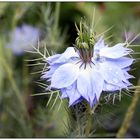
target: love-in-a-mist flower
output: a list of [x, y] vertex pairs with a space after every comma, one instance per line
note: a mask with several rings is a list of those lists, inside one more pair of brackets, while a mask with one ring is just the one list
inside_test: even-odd
[[34, 49], [30, 46], [32, 45], [34, 46], [36, 45], [40, 35], [40, 32], [38, 28], [33, 27], [29, 25], [24, 24], [20, 27], [18, 27], [13, 30], [10, 34], [10, 41], [7, 45], [7, 47], [11, 48], [13, 52], [17, 55], [19, 55], [23, 53], [24, 53], [25, 50], [29, 50], [27, 51]]
[[78, 37], [76, 40], [76, 47], [68, 47], [64, 53], [51, 56], [46, 59], [49, 64], [49, 70], [43, 73], [42, 78], [49, 80], [51, 84], [50, 87], [55, 89], [59, 89], [61, 92], [61, 98], [69, 98], [69, 105], [74, 105], [84, 99], [88, 101], [92, 108], [96, 102], [98, 102], [102, 92], [105, 91], [111, 91], [111, 92], [127, 88], [132, 85], [128, 80], [134, 76], [129, 75], [127, 71], [129, 70], [130, 66], [133, 62], [133, 58], [126, 57], [132, 50], [125, 47], [126, 43], [120, 43], [112, 47], [108, 47], [104, 42], [103, 37], [101, 37], [96, 41], [93, 34], [91, 30], [89, 32], [88, 28], [81, 27], [78, 33]]

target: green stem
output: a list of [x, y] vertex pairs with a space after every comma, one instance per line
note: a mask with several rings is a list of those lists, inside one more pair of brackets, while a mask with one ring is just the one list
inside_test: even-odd
[[91, 130], [93, 123], [93, 121], [92, 114], [88, 114], [87, 117], [87, 121], [85, 131], [85, 135], [86, 137], [90, 137], [91, 135]]
[[59, 20], [60, 12], [60, 2], [56, 2], [56, 6], [55, 15], [55, 23], [54, 27], [55, 25], [54, 29], [57, 29], [59, 24]]
[[77, 132], [76, 137], [82, 137], [83, 134], [82, 129], [81, 125], [82, 127], [81, 122], [81, 116], [80, 118], [81, 113], [80, 115], [78, 111], [78, 106], [76, 104], [75, 116], [76, 114], [76, 119], [77, 129], [76, 127]]
[[86, 109], [88, 110], [84, 111], [85, 112], [79, 110], [79, 107], [81, 107], [76, 105], [75, 113], [76, 117], [76, 130], [78, 130], [74, 132], [76, 132], [76, 136], [79, 137], [91, 137], [91, 134], [93, 126], [93, 114], [91, 110], [92, 110], [89, 105], [88, 103], [86, 106]]
[[[132, 119], [135, 112], [136, 107], [139, 99], [140, 95], [139, 89], [136, 89], [134, 95], [134, 96], [130, 105], [125, 116], [125, 118], [120, 129], [119, 130], [116, 136], [117, 138], [121, 138], [125, 137], [125, 135], [129, 128], [131, 124]], [[140, 80], [139, 78], [138, 85], [140, 85]]]
[[93, 116], [97, 107], [98, 107], [99, 103], [98, 103], [93, 107], [95, 108], [91, 108], [89, 104], [87, 104], [87, 121], [86, 125], [85, 132], [86, 137], [90, 137], [91, 136], [91, 132], [93, 127]]

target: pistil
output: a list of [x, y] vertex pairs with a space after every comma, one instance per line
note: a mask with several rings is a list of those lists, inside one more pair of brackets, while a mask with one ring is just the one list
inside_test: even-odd
[[79, 30], [76, 24], [77, 33], [78, 31], [77, 35], [79, 36], [76, 38], [76, 47], [79, 53], [80, 59], [81, 57], [81, 63], [82, 61], [81, 67], [82, 67], [84, 63], [84, 68], [86, 68], [86, 65], [89, 64], [93, 63], [92, 61], [93, 53], [93, 49], [95, 42], [95, 35], [93, 31], [91, 30], [90, 26], [88, 26], [86, 22], [81, 21], [80, 24], [80, 26]]

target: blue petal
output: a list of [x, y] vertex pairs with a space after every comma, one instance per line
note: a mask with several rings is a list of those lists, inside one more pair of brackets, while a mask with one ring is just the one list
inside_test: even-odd
[[83, 69], [85, 70], [81, 70], [77, 80], [77, 88], [79, 92], [81, 95], [82, 96], [89, 102], [90, 100], [91, 98], [91, 100], [95, 98], [95, 93], [92, 92], [92, 85], [90, 75], [91, 77], [91, 71], [87, 69]]
[[74, 105], [82, 101], [84, 99], [82, 98], [81, 97], [81, 96], [78, 91], [77, 91], [75, 86], [69, 86], [71, 87], [61, 89], [61, 94], [62, 92], [61, 97], [61, 99], [68, 98], [69, 98], [69, 106]]
[[89, 68], [86, 69], [81, 71], [77, 80], [77, 88], [82, 97], [83, 97], [91, 104], [89, 105], [93, 105], [95, 100], [96, 97], [96, 101], [97, 99], [98, 101], [103, 88], [103, 84], [104, 80], [99, 72], [96, 71], [91, 69], [92, 68], [87, 69]]
[[45, 72], [43, 72], [43, 76], [42, 74], [41, 78], [46, 79], [51, 78], [56, 69], [57, 69], [62, 65], [58, 64], [55, 64], [50, 66], [50, 70], [49, 70]]
[[52, 56], [51, 56], [47, 58], [47, 62], [50, 64], [52, 64], [58, 59], [60, 59], [58, 58], [62, 55], [61, 54], [57, 54]]
[[124, 68], [129, 66], [133, 63], [134, 59], [126, 57], [122, 57], [117, 59], [110, 59], [112, 58], [105, 59], [111, 63], [113, 63], [120, 67], [120, 68]]
[[79, 67], [76, 65], [68, 63], [69, 64], [65, 64], [61, 66], [56, 70], [52, 76], [51, 82], [51, 86], [52, 88], [56, 88], [60, 89], [66, 87], [67, 87], [73, 84], [73, 82], [77, 79], [79, 72]]
[[101, 63], [100, 66], [100, 72], [102, 75], [102, 76], [106, 82], [114, 85], [121, 86], [119, 87], [123, 86], [123, 81], [126, 82], [126, 79], [123, 72], [119, 67], [108, 62], [103, 62], [105, 63]]
[[132, 68], [129, 67], [126, 67], [122, 70], [128, 71]]
[[91, 77], [92, 87], [93, 93], [97, 94], [96, 95], [97, 102], [99, 99], [103, 89], [104, 79], [103, 79], [101, 74], [97, 71], [93, 69]]
[[126, 79], [135, 78], [132, 74], [131, 76], [125, 69], [123, 71], [126, 78]]
[[82, 100], [79, 100], [81, 96], [79, 92], [78, 93], [77, 88], [76, 81], [74, 84], [67, 88], [66, 89], [67, 96], [69, 97], [69, 106], [73, 105], [77, 103], [79, 103], [77, 102]]
[[44, 72], [42, 76], [40, 77], [43, 79], [47, 79], [48, 77], [47, 76], [47, 72]]
[[92, 109], [97, 102], [96, 96], [93, 101], [89, 101], [90, 106]]
[[97, 42], [96, 42], [94, 46], [94, 50], [100, 50], [100, 49], [105, 47], [105, 45], [104, 40], [102, 35]]
[[105, 57], [114, 59], [122, 57], [129, 54], [132, 50], [128, 48], [124, 47], [122, 47], [126, 44], [124, 43], [120, 43], [116, 45], [115, 46], [106, 48], [102, 48], [100, 51], [100, 56], [104, 56]]
[[66, 89], [64, 88], [62, 89], [61, 90], [61, 99], [68, 98], [68, 96], [66, 92]]
[[83, 101], [83, 98], [81, 96], [80, 98], [76, 100], [76, 101], [71, 104], [69, 102], [69, 106], [71, 106], [77, 104], [78, 104], [78, 103]]
[[53, 63], [66, 63], [69, 59], [74, 57], [79, 58], [79, 56], [77, 52], [76, 53], [73, 47], [68, 47], [65, 52], [61, 54], [61, 56]]
[[106, 48], [107, 47], [104, 42], [103, 37], [102, 35], [97, 42], [96, 44], [95, 42], [94, 49], [94, 55], [93, 56], [98, 53], [99, 53], [99, 50], [103, 48]]
[[110, 92], [116, 91], [121, 89], [119, 86], [113, 85], [106, 82], [104, 82], [104, 85], [103, 90], [106, 91], [112, 91]]
[[132, 84], [130, 83], [124, 83], [120, 86], [119, 84], [117, 85], [110, 84], [106, 82], [104, 84], [103, 91], [111, 91], [112, 92], [120, 90], [124, 88], [126, 89], [128, 86], [132, 86]]
[[124, 83], [126, 87], [127, 85], [127, 87], [130, 86], [134, 85], [127, 80], [126, 79]]

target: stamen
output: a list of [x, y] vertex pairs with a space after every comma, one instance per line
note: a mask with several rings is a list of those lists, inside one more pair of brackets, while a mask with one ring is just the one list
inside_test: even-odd
[[82, 67], [84, 63], [83, 62], [80, 66], [80, 69]]
[[90, 68], [92, 68], [91, 62], [93, 61], [91, 61], [89, 64]]
[[86, 69], [86, 64], [88, 63], [84, 63], [85, 65], [84, 64], [84, 69]]
[[76, 61], [76, 64], [80, 63], [81, 61], [80, 59], [77, 63]]

